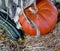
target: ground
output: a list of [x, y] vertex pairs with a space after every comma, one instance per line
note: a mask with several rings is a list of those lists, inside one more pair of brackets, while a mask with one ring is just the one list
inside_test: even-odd
[[37, 39], [30, 36], [25, 35], [25, 39], [20, 43], [12, 40], [7, 36], [5, 35], [9, 33], [5, 32], [1, 27], [0, 30], [0, 51], [60, 51], [60, 22], [59, 22], [55, 25], [57, 26], [53, 29], [55, 30], [53, 30], [49, 33], [47, 35], [39, 36], [41, 37]]

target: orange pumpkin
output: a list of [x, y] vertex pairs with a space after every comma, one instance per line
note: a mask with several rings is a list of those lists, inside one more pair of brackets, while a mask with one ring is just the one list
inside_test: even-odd
[[[41, 35], [43, 35], [51, 31], [55, 26], [57, 22], [58, 11], [57, 10], [53, 3], [49, 0], [37, 0], [37, 7], [38, 9], [37, 13], [33, 14], [33, 13], [28, 10], [30, 9], [25, 9], [25, 11], [29, 18], [31, 20], [35, 23], [40, 31]], [[29, 35], [35, 36], [36, 34], [36, 30], [33, 28], [32, 27], [27, 21], [23, 14], [21, 15], [20, 16], [19, 21], [22, 26], [23, 31]], [[33, 7], [32, 5], [31, 7]]]

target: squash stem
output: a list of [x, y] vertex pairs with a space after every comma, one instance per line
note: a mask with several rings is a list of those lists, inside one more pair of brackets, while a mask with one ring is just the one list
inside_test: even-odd
[[18, 40], [18, 42], [22, 42], [22, 38], [20, 37]]

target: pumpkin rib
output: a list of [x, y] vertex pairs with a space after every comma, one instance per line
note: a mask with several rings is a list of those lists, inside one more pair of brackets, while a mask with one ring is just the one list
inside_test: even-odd
[[[53, 26], [53, 23], [56, 24], [57, 21], [56, 20], [58, 19], [53, 17], [53, 16], [56, 16], [57, 17], [56, 14], [54, 14], [53, 12], [49, 12], [54, 15], [53, 16], [51, 16], [51, 18], [49, 18], [50, 16], [48, 16], [48, 14], [45, 13], [43, 17], [44, 17], [47, 22], [49, 22], [51, 28], [53, 28], [52, 26]], [[41, 13], [41, 16], [43, 13]], [[45, 16], [47, 16], [47, 18]], [[47, 21], [50, 20], [50, 21]], [[56, 22], [55, 21], [56, 21]], [[54, 22], [55, 22], [55, 23]]]
[[[49, 18], [46, 18], [46, 16], [42, 14], [41, 14], [44, 20], [45, 20], [49, 27], [48, 30], [50, 31], [51, 30], [51, 26], [49, 22], [48, 23]], [[43, 21], [43, 23], [44, 23], [44, 22]], [[46, 26], [47, 26], [47, 25], [46, 24]]]
[[[41, 23], [39, 26], [41, 25], [42, 26], [42, 28], [40, 27], [41, 30], [40, 30], [42, 34], [45, 34], [45, 32], [48, 32], [50, 29], [49, 29], [49, 26], [45, 19], [41, 18], [42, 16], [40, 15], [41, 17], [40, 18], [41, 21], [39, 21]], [[42, 32], [44, 30], [44, 32]], [[41, 22], [42, 22], [42, 23]], [[41, 24], [42, 24], [42, 25]], [[42, 29], [43, 29], [43, 30]], [[42, 31], [41, 31], [42, 30]], [[47, 31], [46, 31], [47, 30]]]
[[50, 29], [50, 31], [53, 25], [51, 24], [53, 23], [55, 19], [53, 21], [52, 18], [46, 17], [45, 18], [45, 14], [43, 15], [44, 14], [40, 14], [44, 16], [43, 17], [49, 26]]

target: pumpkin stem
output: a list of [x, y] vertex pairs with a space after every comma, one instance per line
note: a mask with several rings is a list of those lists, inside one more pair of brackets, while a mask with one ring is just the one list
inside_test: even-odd
[[34, 8], [33, 10], [30, 6], [29, 10], [33, 13], [35, 13], [33, 14], [37, 13], [38, 9], [36, 5], [36, 0], [34, 0], [33, 6], [34, 4]]
[[32, 9], [30, 6], [29, 10], [34, 14], [37, 13], [38, 9], [36, 8]]

